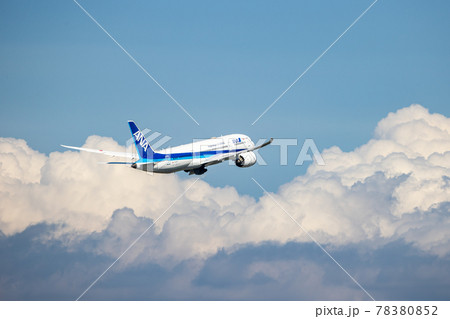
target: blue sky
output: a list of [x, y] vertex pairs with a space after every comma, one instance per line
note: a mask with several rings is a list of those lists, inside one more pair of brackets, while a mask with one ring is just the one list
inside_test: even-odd
[[[378, 120], [391, 111], [418, 102], [433, 111], [448, 115], [449, 43], [445, 40], [450, 26], [447, 17], [450, 5], [445, 1], [436, 1], [431, 5], [424, 1], [380, 1], [254, 126], [250, 125], [262, 112], [369, 5], [370, 1], [286, 1], [281, 5], [275, 2], [224, 2], [212, 4], [204, 1], [184, 2], [112, 1], [79, 2], [202, 124], [197, 127], [72, 1], [48, 1], [41, 3], [26, 1], [6, 1], [1, 4], [1, 85], [2, 89], [0, 135], [26, 139], [32, 147], [42, 152], [60, 151], [59, 144], [82, 145], [89, 135], [110, 136], [122, 144], [129, 138], [126, 120], [133, 119], [140, 125], [173, 137], [172, 145], [183, 144], [193, 138], [202, 138], [235, 132], [247, 134], [256, 140], [267, 137], [304, 139], [313, 137], [320, 150], [335, 145], [349, 151], [369, 139]], [[215, 185], [234, 185], [241, 191], [255, 196], [260, 194], [249, 180], [249, 176], [258, 175], [272, 191], [306, 169], [290, 165], [273, 170], [255, 167], [250, 171], [216, 168], [204, 178]], [[278, 148], [263, 151], [270, 164], [277, 164]], [[294, 162], [300, 148], [292, 148], [290, 164]]]
[[[0, 265], [5, 287], [25, 287], [0, 297], [6, 299], [70, 299], [83, 291], [93, 277], [118, 255], [106, 249], [108, 237], [125, 245], [132, 235], [108, 235], [108, 225], [114, 222], [115, 213], [129, 207], [128, 219], [154, 220], [193, 179], [182, 172], [170, 177], [137, 176], [125, 169], [96, 166], [98, 159], [65, 152], [59, 144], [82, 146], [91, 135], [110, 137], [123, 146], [130, 136], [126, 121], [132, 118], [140, 126], [172, 137], [171, 146], [222, 134], [243, 133], [255, 140], [268, 137], [298, 139], [300, 145], [289, 147], [288, 166], [279, 166], [280, 148], [274, 145], [260, 151], [268, 165], [242, 169], [224, 164], [211, 167], [197, 190], [206, 197], [185, 199], [160, 225], [153, 238], [167, 249], [161, 258], [148, 256], [119, 269], [110, 283], [89, 295], [91, 299], [121, 299], [120, 285], [137, 274], [150, 277], [146, 286], [127, 284], [132, 299], [229, 299], [300, 299], [367, 298], [331, 265], [322, 266], [321, 255], [306, 238], [284, 238], [275, 222], [274, 231], [224, 226], [224, 220], [248, 216], [232, 225], [242, 225], [269, 215], [251, 215], [257, 211], [270, 212], [269, 197], [251, 180], [252, 176], [293, 213], [312, 217], [304, 221], [323, 244], [348, 261], [347, 265], [373, 294], [386, 299], [448, 299], [448, 283], [439, 281], [449, 263], [445, 229], [441, 230], [442, 237], [427, 241], [425, 234], [440, 225], [447, 225], [450, 197], [446, 188], [450, 174], [442, 168], [446, 159], [450, 92], [450, 44], [448, 38], [450, 5], [449, 1], [380, 0], [254, 125], [250, 125], [373, 1], [271, 1], [80, 1], [81, 5], [201, 123], [197, 125], [72, 1], [43, 1], [18, 0], [0, 2], [0, 137], [26, 140], [28, 147], [14, 140], [2, 140], [0, 168], [6, 193], [0, 217], [1, 254], [11, 257], [11, 262]], [[203, 237], [191, 239], [195, 248], [181, 258], [173, 241], [180, 237], [184, 217], [204, 218], [232, 233], [240, 228], [238, 239], [225, 239], [224, 233], [197, 230]], [[86, 259], [86, 263], [36, 264], [36, 273], [41, 274], [28, 291], [22, 281], [34, 274], [17, 267], [23, 260], [18, 250], [29, 257], [28, 264], [40, 257], [26, 255], [27, 246], [37, 240], [36, 251], [65, 260]], [[399, 259], [388, 263], [382, 258], [400, 252], [424, 268], [430, 266], [431, 289], [414, 294], [406, 283], [417, 277], [416, 270], [402, 272]], [[298, 166], [294, 165], [304, 139], [313, 138], [328, 165], [324, 168]], [[421, 188], [423, 166], [432, 171], [433, 193]], [[247, 274], [214, 273], [216, 264], [225, 269], [231, 264], [240, 264]], [[335, 230], [326, 223], [334, 219], [320, 214], [328, 209], [344, 220]], [[47, 296], [39, 295], [40, 286], [60, 276], [62, 284], [52, 286]], [[117, 146], [112, 140], [93, 137], [88, 144], [94, 147]], [[299, 266], [302, 279], [312, 278], [302, 290], [298, 281], [290, 282]], [[368, 226], [353, 232], [345, 228], [369, 221], [376, 224], [377, 231]], [[129, 191], [125, 187], [142, 186], [122, 202], [116, 197]], [[157, 281], [168, 288], [159, 294], [147, 288]], [[272, 267], [285, 266], [288, 276], [273, 275]], [[391, 293], [389, 282], [396, 275], [398, 296]], [[413, 224], [424, 231], [416, 235], [403, 229]], [[84, 281], [77, 280], [87, 268], [94, 269]], [[7, 206], [14, 197], [24, 201], [16, 207]], [[153, 270], [162, 274], [160, 279], [150, 276]], [[67, 289], [74, 277], [78, 286]], [[26, 167], [28, 157], [37, 163]], [[427, 285], [419, 277], [417, 287]], [[289, 256], [304, 253], [300, 260]], [[205, 241], [218, 245], [202, 247]], [[418, 222], [429, 215], [430, 222]]]

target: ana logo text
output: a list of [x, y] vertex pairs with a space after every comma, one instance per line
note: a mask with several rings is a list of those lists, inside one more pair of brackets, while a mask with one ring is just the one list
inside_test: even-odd
[[146, 152], [149, 145], [149, 144], [145, 139], [144, 134], [139, 131], [138, 131], [133, 135], [135, 136], [136, 144], [139, 143], [140, 145]]

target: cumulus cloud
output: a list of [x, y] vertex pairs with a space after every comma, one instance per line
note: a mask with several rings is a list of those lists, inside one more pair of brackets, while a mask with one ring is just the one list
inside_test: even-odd
[[[281, 187], [277, 197], [294, 211], [296, 217], [322, 241], [336, 244], [369, 240], [385, 239], [392, 240], [402, 238], [427, 251], [439, 254], [446, 254], [450, 251], [449, 238], [450, 232], [448, 227], [440, 227], [449, 223], [447, 202], [450, 202], [450, 190], [448, 183], [450, 172], [450, 119], [438, 114], [430, 114], [427, 109], [419, 105], [412, 105], [389, 115], [378, 123], [373, 139], [351, 152], [343, 152], [337, 146], [323, 151], [322, 155], [327, 165], [323, 166], [312, 165], [305, 176], [299, 176], [290, 183]], [[415, 236], [404, 236], [413, 231]]]
[[[280, 187], [279, 192], [256, 199], [238, 193], [233, 187], [215, 188], [200, 180], [162, 217], [130, 254], [128, 262], [156, 262], [162, 264], [173, 264], [192, 258], [207, 258], [223, 247], [230, 251], [242, 244], [256, 244], [269, 241], [284, 243], [292, 241], [305, 242], [311, 241], [275, 203], [271, 196], [278, 202], [321, 243], [337, 247], [352, 243], [369, 242], [376, 246], [399, 240], [403, 240], [428, 253], [444, 256], [450, 253], [449, 237], [450, 167], [450, 119], [438, 114], [431, 114], [421, 105], [413, 105], [390, 114], [378, 123], [373, 138], [365, 144], [350, 152], [344, 152], [335, 146], [321, 152], [326, 166], [312, 164], [305, 174]], [[194, 178], [182, 179], [176, 175], [150, 175], [121, 166], [98, 165], [103, 159], [94, 154], [69, 151], [51, 153], [48, 157], [29, 148], [25, 141], [9, 138], [0, 138], [0, 229], [7, 237], [21, 232], [31, 225], [42, 223], [60, 225], [51, 232], [51, 238], [65, 240], [67, 245], [78, 245], [81, 238], [98, 234], [94, 245], [88, 248], [93, 253], [111, 257], [118, 257], [129, 243], [164, 212], [183, 191], [193, 183]], [[83, 147], [123, 151], [123, 147], [110, 138], [90, 136]], [[253, 272], [268, 276], [273, 273], [273, 266], [261, 265], [252, 267]]]
[[[184, 189], [186, 183], [173, 176], [154, 176], [150, 178], [131, 169], [114, 166], [98, 165], [101, 158], [77, 152], [52, 152], [48, 157], [30, 149], [23, 140], [0, 138], [1, 151], [1, 197], [0, 228], [7, 236], [23, 230], [30, 225], [42, 222], [61, 224], [76, 232], [87, 233], [105, 228], [113, 211], [124, 206], [132, 207], [142, 216], [153, 217], [167, 208], [166, 203], [173, 201]], [[87, 139], [85, 146], [88, 147], [123, 150], [123, 148], [110, 138], [92, 136]], [[15, 169], [10, 173], [10, 166]]]

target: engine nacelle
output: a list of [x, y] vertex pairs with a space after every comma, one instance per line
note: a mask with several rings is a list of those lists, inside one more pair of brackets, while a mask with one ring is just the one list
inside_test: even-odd
[[235, 162], [235, 164], [239, 167], [248, 167], [253, 166], [256, 162], [256, 156], [254, 152], [250, 151], [251, 152], [246, 152], [239, 155]]

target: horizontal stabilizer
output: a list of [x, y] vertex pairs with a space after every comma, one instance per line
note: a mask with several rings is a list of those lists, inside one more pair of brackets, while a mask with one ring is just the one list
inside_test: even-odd
[[99, 164], [106, 164], [121, 165], [131, 165], [135, 163], [136, 162], [99, 162]]

